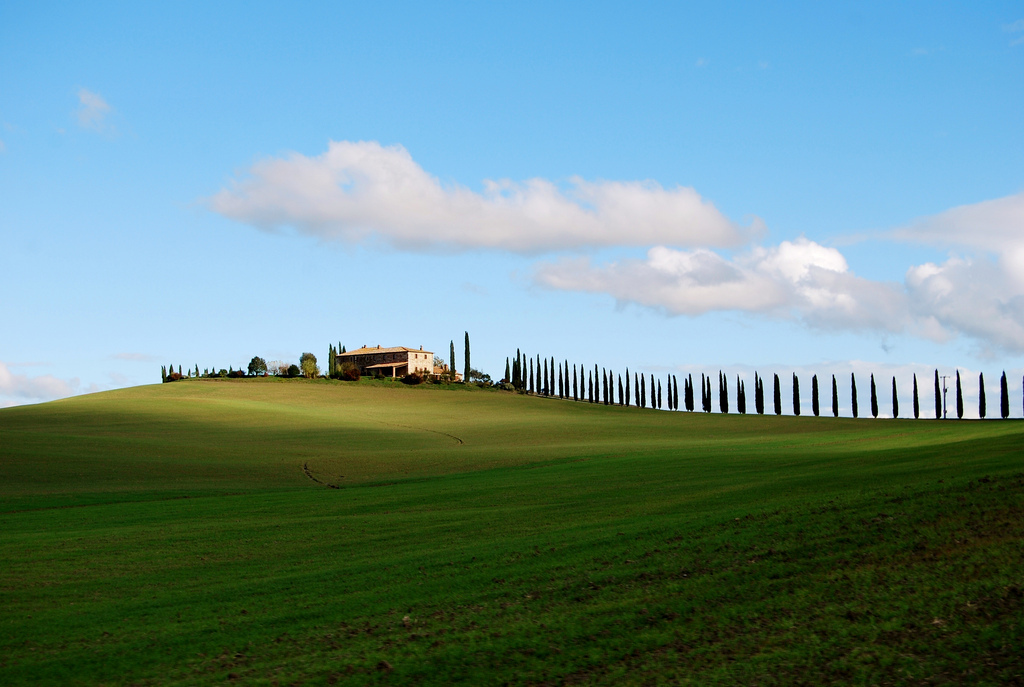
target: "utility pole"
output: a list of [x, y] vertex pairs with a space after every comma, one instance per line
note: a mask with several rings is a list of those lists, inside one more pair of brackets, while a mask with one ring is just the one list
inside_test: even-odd
[[944, 375], [941, 376], [943, 389], [943, 419], [947, 419], [946, 402], [946, 396], [948, 389], [946, 385], [946, 380], [950, 378], [950, 376]]

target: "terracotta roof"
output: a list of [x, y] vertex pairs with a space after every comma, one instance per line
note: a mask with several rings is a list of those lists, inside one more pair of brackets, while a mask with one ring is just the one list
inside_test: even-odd
[[358, 349], [337, 354], [338, 357], [357, 355], [374, 354], [386, 353], [407, 352], [422, 353], [429, 354], [433, 352], [415, 348], [401, 347], [364, 347]]

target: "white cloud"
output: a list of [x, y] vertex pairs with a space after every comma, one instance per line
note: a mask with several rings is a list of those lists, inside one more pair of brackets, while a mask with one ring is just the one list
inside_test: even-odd
[[733, 246], [741, 244], [762, 227], [757, 219], [749, 229], [736, 225], [690, 187], [665, 188], [652, 181], [588, 181], [574, 176], [564, 188], [551, 181], [538, 178], [517, 182], [504, 179], [484, 181], [484, 192], [442, 182], [422, 169], [402, 146], [382, 146], [376, 142], [330, 142], [327, 152], [313, 158], [296, 153], [255, 163], [246, 176], [207, 200], [209, 208], [222, 215], [269, 231], [287, 226], [319, 239], [355, 242], [375, 240], [406, 249], [494, 249], [525, 253], [603, 246], [640, 246], [658, 244], [677, 246]]
[[908, 302], [899, 284], [874, 282], [860, 278], [850, 272], [846, 260], [838, 251], [803, 238], [771, 248], [756, 248], [730, 261], [707, 249], [685, 251], [659, 246], [650, 249], [645, 260], [626, 260], [595, 267], [589, 259], [570, 259], [539, 265], [534, 276], [538, 283], [556, 289], [608, 293], [620, 302], [630, 302], [663, 310], [672, 315], [696, 315], [715, 310], [734, 310], [802, 320], [814, 326], [833, 328], [871, 328], [901, 332], [907, 325]]
[[696, 315], [715, 310], [732, 310], [800, 320], [809, 325], [822, 328], [903, 332], [941, 341], [961, 334], [977, 342], [982, 356], [993, 356], [997, 350], [1024, 354], [1024, 193], [952, 209], [889, 232], [886, 238], [968, 249], [977, 255], [952, 255], [944, 262], [913, 265], [906, 272], [903, 283], [873, 281], [853, 275], [840, 251], [803, 239], [769, 248], [755, 248], [730, 260], [708, 249], [678, 250], [660, 246], [649, 249], [646, 259], [595, 265], [588, 259], [566, 259], [537, 266], [534, 281], [549, 288], [609, 294], [618, 301], [656, 308], [673, 315]]
[[0, 403], [8, 406], [23, 403], [31, 403], [52, 400], [73, 395], [79, 385], [79, 380], [75, 379], [69, 382], [50, 375], [44, 375], [32, 377], [12, 373], [7, 364], [0, 362]]
[[80, 106], [76, 114], [79, 124], [84, 128], [100, 131], [104, 129], [104, 120], [112, 109], [102, 96], [81, 87], [78, 93]]

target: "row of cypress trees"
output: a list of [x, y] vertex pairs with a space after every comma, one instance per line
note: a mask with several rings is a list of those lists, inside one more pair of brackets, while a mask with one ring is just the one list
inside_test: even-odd
[[[604, 368], [572, 365], [566, 360], [559, 364], [553, 358], [524, 356], [519, 349], [514, 357], [506, 360], [504, 382], [523, 392], [578, 401], [659, 409], [681, 410], [677, 375], [668, 374], [665, 387], [667, 400], [663, 405], [662, 382], [654, 377], [636, 373], [631, 376], [628, 367], [623, 375]], [[728, 413], [730, 408], [729, 377], [718, 371], [718, 405], [720, 413]], [[701, 411], [711, 413], [714, 401], [711, 377], [701, 374]], [[755, 371], [754, 380], [754, 413], [766, 413], [764, 379]], [[694, 380], [691, 374], [683, 379], [683, 409], [690, 412], [695, 410]], [[934, 411], [936, 420], [945, 417], [942, 388], [939, 375], [935, 369], [934, 378]], [[1000, 418], [1008, 419], [1010, 409], [1007, 379], [1004, 370], [1000, 380]], [[782, 390], [779, 375], [773, 374], [772, 409], [776, 415], [782, 415]], [[819, 379], [813, 374], [811, 381], [811, 411], [816, 418], [821, 415]], [[741, 414], [747, 414], [745, 383], [737, 374], [736, 385], [736, 410]], [[792, 409], [795, 416], [802, 415], [799, 377], [794, 373], [792, 379]], [[956, 417], [962, 420], [964, 413], [963, 387], [958, 370], [956, 376]], [[870, 409], [872, 417], [877, 418], [879, 413], [878, 393], [875, 378], [870, 374]], [[854, 419], [860, 417], [856, 375], [851, 373], [851, 408]], [[979, 377], [979, 416], [984, 419], [988, 413], [983, 372]], [[839, 416], [838, 384], [835, 375], [831, 377], [831, 411], [834, 418]], [[919, 381], [913, 374], [913, 417], [918, 420], [921, 416]], [[898, 418], [900, 413], [896, 376], [891, 381], [891, 406], [893, 418]]]

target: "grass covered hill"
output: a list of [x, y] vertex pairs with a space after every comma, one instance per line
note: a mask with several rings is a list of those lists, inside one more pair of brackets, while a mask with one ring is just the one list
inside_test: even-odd
[[956, 422], [687, 414], [559, 401], [470, 388], [411, 387], [373, 380], [351, 383], [268, 379], [192, 381], [115, 391], [0, 412], [0, 684], [549, 684], [1024, 684], [1024, 422]]

